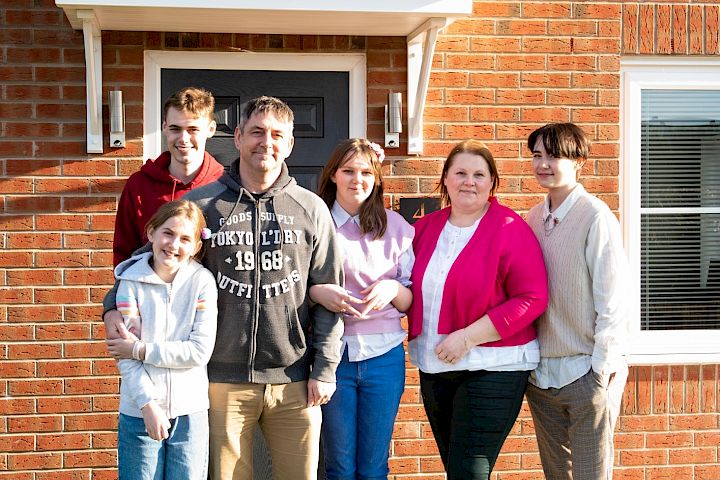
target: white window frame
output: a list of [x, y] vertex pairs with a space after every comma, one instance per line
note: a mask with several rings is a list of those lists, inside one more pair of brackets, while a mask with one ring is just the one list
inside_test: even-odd
[[144, 158], [155, 158], [161, 153], [162, 133], [160, 129], [162, 118], [162, 105], [165, 99], [161, 98], [161, 69], [246, 70], [307, 71], [326, 71], [349, 72], [349, 137], [366, 137], [367, 100], [366, 83], [366, 55], [361, 53], [323, 54], [280, 53], [226, 52], [162, 51], [147, 50], [144, 59], [144, 137], [143, 141]]
[[631, 341], [631, 364], [685, 364], [716, 363], [720, 361], [720, 330], [694, 330], [640, 331], [640, 303], [641, 181], [640, 148], [641, 91], [649, 89], [705, 89], [720, 90], [720, 59], [680, 57], [663, 58], [653, 57], [621, 58], [621, 70], [622, 100], [621, 107], [622, 143], [621, 164], [622, 186], [621, 192], [622, 220], [625, 245], [628, 251], [633, 282], [633, 337]]

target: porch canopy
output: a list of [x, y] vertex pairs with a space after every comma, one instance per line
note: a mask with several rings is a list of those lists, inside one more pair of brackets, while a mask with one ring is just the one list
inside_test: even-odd
[[408, 101], [409, 153], [422, 153], [422, 114], [433, 53], [438, 31], [459, 18], [470, 16], [472, 12], [472, 0], [278, 0], [272, 2], [253, 0], [216, 0], [202, 4], [196, 0], [55, 0], [56, 5], [63, 9], [72, 26], [84, 31], [87, 72], [88, 124], [88, 153], [102, 152], [101, 82], [101, 30], [287, 34], [387, 36], [405, 36], [408, 43]]

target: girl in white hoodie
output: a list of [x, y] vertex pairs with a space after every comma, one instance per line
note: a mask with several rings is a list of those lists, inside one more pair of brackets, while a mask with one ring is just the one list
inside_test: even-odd
[[193, 202], [179, 199], [163, 205], [147, 223], [147, 235], [153, 251], [136, 255], [117, 266], [115, 274], [118, 281], [117, 306], [123, 317], [128, 331], [125, 338], [108, 341], [108, 350], [118, 360], [118, 367], [122, 376], [118, 433], [119, 480], [206, 479], [208, 455], [208, 381], [206, 367], [215, 343], [217, 312], [217, 288], [213, 275], [194, 259], [201, 250], [205, 222], [202, 212]]

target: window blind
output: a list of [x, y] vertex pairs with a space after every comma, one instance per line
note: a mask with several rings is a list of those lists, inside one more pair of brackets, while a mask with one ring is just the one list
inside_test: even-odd
[[720, 329], [720, 90], [642, 90], [641, 109], [641, 329], [649, 330]]

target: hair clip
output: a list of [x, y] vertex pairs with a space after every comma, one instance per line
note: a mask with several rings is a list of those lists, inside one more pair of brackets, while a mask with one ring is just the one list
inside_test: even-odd
[[206, 240], [210, 238], [212, 234], [211, 230], [208, 228], [203, 228], [201, 231], [201, 235], [200, 235], [202, 240]]
[[374, 142], [369, 142], [369, 145], [371, 149], [375, 152], [379, 162], [380, 163], [382, 164], [385, 158], [385, 154], [383, 148], [378, 144]]

